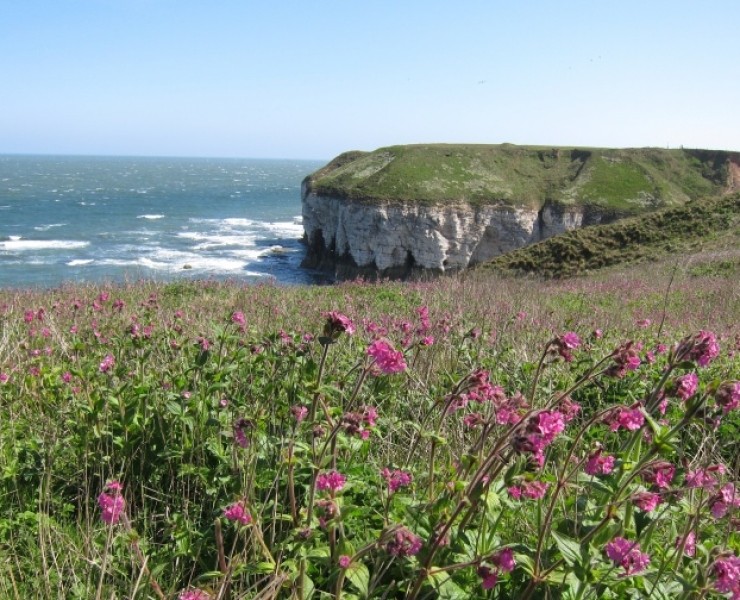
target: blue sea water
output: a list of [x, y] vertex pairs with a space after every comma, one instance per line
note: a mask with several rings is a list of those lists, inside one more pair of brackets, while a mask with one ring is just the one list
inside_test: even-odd
[[214, 278], [256, 282], [269, 280], [290, 284], [319, 283], [320, 276], [299, 267], [305, 251], [302, 242], [300, 183], [304, 177], [322, 165], [322, 161], [227, 159], [20, 156], [0, 155], [0, 287], [54, 287], [66, 282], [115, 282], [185, 278], [203, 279]]

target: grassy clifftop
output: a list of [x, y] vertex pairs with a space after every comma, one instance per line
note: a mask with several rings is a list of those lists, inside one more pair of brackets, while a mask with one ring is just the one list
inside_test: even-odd
[[694, 198], [721, 194], [733, 189], [740, 166], [740, 153], [707, 150], [625, 149], [576, 148], [503, 145], [465, 145], [434, 144], [385, 147], [371, 152], [354, 151], [342, 154], [308, 178], [309, 189], [319, 194], [366, 202], [413, 202], [435, 204], [466, 202], [472, 204], [501, 203], [538, 209], [547, 201], [567, 205], [591, 205], [628, 214], [656, 208], [681, 205]]
[[547, 277], [569, 277], [611, 266], [692, 254], [703, 253], [710, 272], [735, 276], [740, 274], [740, 192], [713, 198], [692, 201], [682, 206], [659, 210], [647, 215], [624, 219], [614, 223], [575, 230], [497, 257], [479, 268], [505, 274], [532, 274]]

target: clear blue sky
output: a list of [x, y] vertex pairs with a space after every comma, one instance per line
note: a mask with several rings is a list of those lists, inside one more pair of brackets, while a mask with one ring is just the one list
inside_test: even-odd
[[0, 0], [0, 153], [32, 153], [272, 157], [328, 159], [347, 149], [369, 150], [391, 144], [431, 142], [510, 143], [556, 145], [694, 147], [740, 150], [740, 3], [736, 0], [528, 0], [263, 0]]

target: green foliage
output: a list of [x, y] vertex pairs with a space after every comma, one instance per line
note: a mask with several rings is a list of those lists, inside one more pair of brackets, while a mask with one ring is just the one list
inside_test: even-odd
[[[658, 259], [704, 246], [708, 247], [733, 248], [737, 242], [740, 220], [740, 194], [735, 194], [690, 202], [683, 206], [657, 211], [648, 215], [626, 219], [610, 224], [577, 229], [530, 246], [500, 256], [480, 267], [503, 273], [534, 274], [549, 277], [569, 277], [612, 266]], [[726, 264], [722, 267], [712, 267], [705, 265], [704, 269], [730, 271], [737, 260], [727, 261], [720, 255], [719, 259]]]
[[[685, 490], [686, 471], [723, 463], [726, 470], [717, 476], [723, 485], [737, 480], [738, 410], [724, 412], [717, 399], [719, 385], [740, 376], [734, 355], [738, 313], [733, 280], [704, 273], [664, 273], [654, 270], [593, 280], [537, 283], [497, 279], [482, 273], [418, 284], [345, 284], [327, 288], [251, 287], [219, 282], [147, 283], [116, 287], [70, 287], [44, 291], [0, 290], [0, 598], [175, 598], [190, 586], [232, 598], [531, 597], [676, 597], [696, 590], [714, 595], [713, 561], [740, 548], [729, 514], [713, 519], [708, 510], [717, 488]], [[535, 430], [539, 411], [564, 410], [565, 393], [582, 409], [546, 446], [540, 468], [524, 442]], [[651, 558], [649, 568], [629, 576], [604, 553], [604, 546], [618, 537], [638, 541]], [[648, 512], [634, 508], [634, 495], [655, 489], [645, 471], [660, 458], [677, 469], [658, 509]], [[705, 367], [697, 367], [675, 344], [700, 329], [716, 330], [722, 351]], [[641, 367], [616, 378], [605, 373], [615, 349], [629, 339], [643, 344]], [[380, 372], [366, 350], [378, 338], [394, 345], [406, 365], [397, 372]], [[646, 422], [636, 431], [613, 430], [604, 410], [639, 405]], [[122, 482], [125, 507], [116, 523], [103, 523], [100, 509], [111, 480]], [[615, 458], [613, 471], [587, 476], [582, 466], [598, 449]], [[676, 377], [697, 372], [700, 386], [690, 402], [675, 398]], [[683, 557], [674, 540], [692, 529], [699, 533], [696, 558]], [[583, 341], [566, 363], [558, 333], [575, 330]], [[331, 328], [326, 312], [339, 310], [355, 323], [354, 335]], [[547, 483], [541, 499], [515, 498], [509, 490]], [[243, 525], [228, 519], [226, 510], [238, 506], [250, 513]], [[320, 478], [336, 470], [346, 479], [344, 485], [324, 486]], [[654, 405], [662, 390], [670, 400], [665, 416]], [[487, 572], [499, 578], [490, 592], [482, 588]], [[509, 402], [518, 419], [499, 419]]]
[[306, 179], [306, 183], [314, 193], [362, 202], [400, 202], [430, 204], [503, 204], [539, 209], [547, 201], [563, 205], [592, 205], [621, 214], [629, 214], [661, 207], [680, 205], [691, 199], [723, 192], [727, 185], [727, 161], [734, 156], [731, 152], [691, 150], [568, 148], [503, 145], [470, 145], [432, 144], [385, 147], [368, 153], [356, 152], [345, 153]]

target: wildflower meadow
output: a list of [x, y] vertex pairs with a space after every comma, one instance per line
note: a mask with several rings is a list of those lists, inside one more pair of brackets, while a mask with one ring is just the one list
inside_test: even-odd
[[424, 283], [351, 283], [321, 288], [286, 288], [218, 282], [72, 286], [36, 291], [0, 290], [0, 598], [30, 598], [195, 600], [361, 598], [548, 598], [568, 600], [639, 598], [740, 598], [740, 389], [738, 289], [731, 279], [651, 269], [562, 282], [503, 280], [471, 274]]

